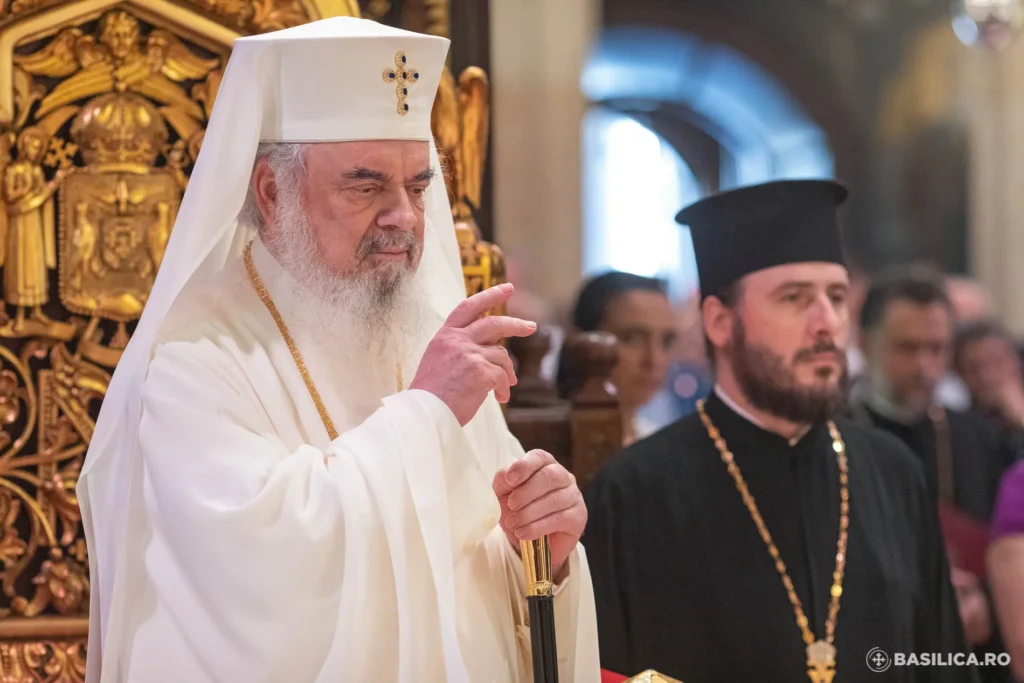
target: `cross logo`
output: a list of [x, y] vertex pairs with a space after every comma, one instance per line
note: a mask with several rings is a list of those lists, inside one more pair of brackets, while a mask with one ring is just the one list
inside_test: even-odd
[[889, 669], [892, 664], [892, 662], [888, 654], [879, 648], [874, 648], [868, 652], [866, 659], [868, 668], [874, 672], [883, 672]]
[[409, 87], [417, 82], [419, 78], [418, 70], [407, 65], [407, 58], [403, 51], [396, 52], [394, 67], [386, 68], [382, 73], [384, 83], [392, 83], [396, 84], [397, 104], [397, 113], [402, 116], [408, 115], [409, 107], [407, 100]]

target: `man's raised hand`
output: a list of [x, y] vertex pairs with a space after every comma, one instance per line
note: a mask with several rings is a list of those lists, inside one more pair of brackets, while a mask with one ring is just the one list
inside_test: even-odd
[[503, 284], [486, 290], [464, 300], [452, 311], [447, 320], [428, 345], [410, 388], [427, 391], [438, 397], [450, 408], [461, 425], [467, 424], [477, 412], [489, 392], [493, 390], [497, 399], [503, 403], [509, 400], [510, 387], [517, 382], [512, 362], [505, 348], [497, 344], [504, 338], [529, 336], [536, 331], [536, 323], [505, 316], [484, 316], [488, 312], [505, 303], [515, 291], [511, 284]]

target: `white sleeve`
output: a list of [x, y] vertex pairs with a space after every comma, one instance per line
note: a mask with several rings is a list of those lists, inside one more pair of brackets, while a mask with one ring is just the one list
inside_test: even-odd
[[[146, 503], [159, 540], [159, 562], [148, 562], [151, 578], [178, 618], [187, 621], [194, 652], [214, 680], [274, 681], [314, 680], [333, 641], [356, 636], [337, 633], [340, 615], [354, 625], [364, 612], [391, 603], [396, 610], [402, 662], [436, 660], [443, 650], [447, 680], [465, 680], [456, 637], [453, 551], [483, 538], [493, 526], [497, 510], [488, 475], [477, 463], [453, 414], [438, 398], [424, 392], [406, 391], [391, 397], [361, 425], [342, 434], [323, 451], [305, 444], [289, 452], [275, 435], [265, 408], [243, 389], [241, 373], [214, 348], [198, 349], [195, 343], [169, 343], [158, 348], [144, 386], [140, 441], [145, 467]], [[375, 547], [385, 558], [376, 564], [371, 561]], [[415, 680], [416, 672], [404, 671], [402, 680]]]

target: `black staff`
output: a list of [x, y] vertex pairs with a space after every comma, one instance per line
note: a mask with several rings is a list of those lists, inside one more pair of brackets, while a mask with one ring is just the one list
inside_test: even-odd
[[526, 590], [529, 612], [534, 679], [534, 683], [558, 683], [557, 655], [553, 597], [553, 587], [549, 538], [545, 536], [533, 541], [521, 541], [521, 550], [525, 573]]

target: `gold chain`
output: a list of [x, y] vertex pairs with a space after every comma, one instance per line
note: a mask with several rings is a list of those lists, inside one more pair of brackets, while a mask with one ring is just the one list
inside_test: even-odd
[[[339, 436], [334, 424], [330, 417], [299, 350], [277, 308], [256, 269], [252, 255], [252, 241], [245, 247], [243, 259], [250, 282], [276, 324], [291, 354], [297, 368], [314, 403], [329, 437], [332, 441]], [[398, 363], [397, 370], [397, 385], [400, 392], [403, 387], [402, 366]]]
[[[831, 680], [831, 678], [817, 678], [825, 672], [816, 668], [825, 665], [811, 656], [812, 648], [820, 648], [821, 642], [816, 640], [809, 627], [808, 621], [785, 565], [776, 547], [736, 462], [724, 439], [705, 411], [704, 400], [700, 400], [697, 406], [702, 421], [722, 460], [730, 474], [773, 560], [784, 585], [804, 641], [808, 648], [808, 665], [813, 667], [809, 674], [812, 680]], [[846, 561], [849, 520], [848, 464], [844, 442], [834, 422], [829, 421], [828, 426], [837, 460], [840, 485], [840, 524], [830, 605], [825, 626], [826, 651], [830, 646], [831, 658], [834, 665], [834, 639]]]

